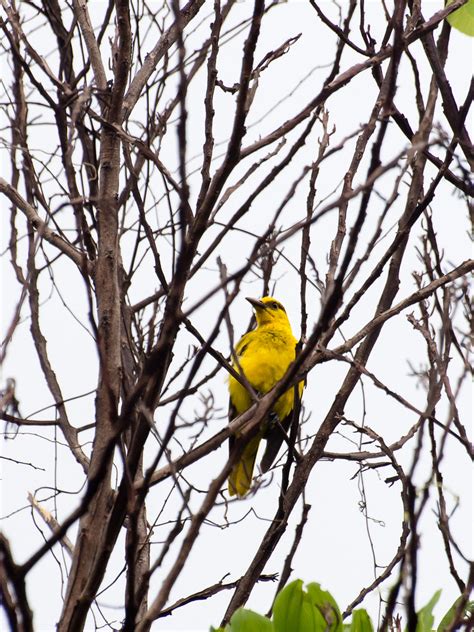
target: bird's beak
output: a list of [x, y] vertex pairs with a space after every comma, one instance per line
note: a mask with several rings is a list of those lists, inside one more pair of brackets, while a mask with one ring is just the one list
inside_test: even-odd
[[266, 310], [267, 306], [260, 300], [249, 297], [246, 297], [246, 300], [257, 310]]

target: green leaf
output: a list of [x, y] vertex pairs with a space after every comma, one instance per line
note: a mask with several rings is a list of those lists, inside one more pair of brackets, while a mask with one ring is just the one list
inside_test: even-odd
[[439, 599], [442, 590], [438, 590], [433, 596], [429, 602], [417, 613], [417, 621], [416, 632], [432, 632], [434, 621], [434, 617], [432, 613], [434, 607]]
[[[463, 597], [459, 597], [453, 604], [443, 617], [440, 624], [437, 629], [437, 632], [443, 632], [450, 625], [454, 618], [458, 605], [462, 598]], [[464, 617], [474, 614], [474, 601], [468, 601], [464, 609]]]
[[331, 594], [327, 591], [322, 590], [320, 584], [314, 583], [307, 584], [308, 593], [314, 606], [315, 606], [325, 619], [327, 625], [326, 629], [330, 632], [338, 632], [342, 631], [342, 617], [338, 606]]
[[275, 632], [324, 632], [327, 627], [326, 621], [317, 608], [313, 605], [310, 596], [302, 588], [303, 583], [302, 580], [295, 580], [286, 586], [276, 597], [273, 609], [273, 622]]
[[352, 617], [352, 621], [349, 628], [350, 632], [374, 632], [374, 630], [370, 617], [365, 609], [358, 609], [353, 612]]
[[[447, 20], [452, 27], [471, 37], [474, 36], [474, 0], [468, 0], [468, 2], [464, 5], [452, 13], [447, 18]], [[448, 0], [447, 6], [455, 0]]]
[[268, 618], [258, 614], [255, 612], [240, 607], [233, 615], [228, 626], [227, 625], [224, 632], [274, 632], [274, 627], [272, 623]]

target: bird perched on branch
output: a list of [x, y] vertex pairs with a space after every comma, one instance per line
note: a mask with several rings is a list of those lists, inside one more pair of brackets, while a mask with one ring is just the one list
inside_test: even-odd
[[[255, 310], [256, 328], [245, 334], [238, 343], [235, 349], [234, 368], [243, 375], [248, 383], [257, 394], [264, 394], [271, 390], [284, 375], [295, 358], [297, 340], [293, 335], [286, 311], [282, 304], [272, 297], [267, 296], [259, 300], [247, 298]], [[285, 435], [290, 426], [295, 397], [295, 389], [291, 387], [278, 398], [268, 418], [264, 420], [257, 434], [251, 438], [231, 471], [228, 481], [229, 494], [241, 497], [247, 493], [251, 485], [253, 470], [259, 445], [262, 438], [267, 439], [267, 446], [260, 464], [263, 473], [269, 469], [277, 455]], [[252, 406], [252, 398], [248, 389], [231, 375], [229, 381], [230, 404], [229, 409], [229, 421]], [[302, 380], [298, 387], [300, 398], [304, 385]], [[230, 441], [231, 451], [236, 439], [233, 436]]]

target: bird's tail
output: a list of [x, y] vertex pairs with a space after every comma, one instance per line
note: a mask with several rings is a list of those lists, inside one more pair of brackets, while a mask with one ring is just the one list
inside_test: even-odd
[[236, 495], [240, 497], [244, 496], [249, 490], [251, 485], [254, 466], [261, 436], [257, 435], [251, 439], [244, 449], [241, 458], [234, 466], [228, 478], [228, 488], [230, 496]]

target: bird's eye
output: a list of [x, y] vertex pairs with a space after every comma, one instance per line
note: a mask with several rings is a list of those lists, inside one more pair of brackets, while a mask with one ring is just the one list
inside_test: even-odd
[[278, 309], [279, 307], [278, 303], [277, 302], [273, 302], [272, 304], [272, 308], [274, 309]]

